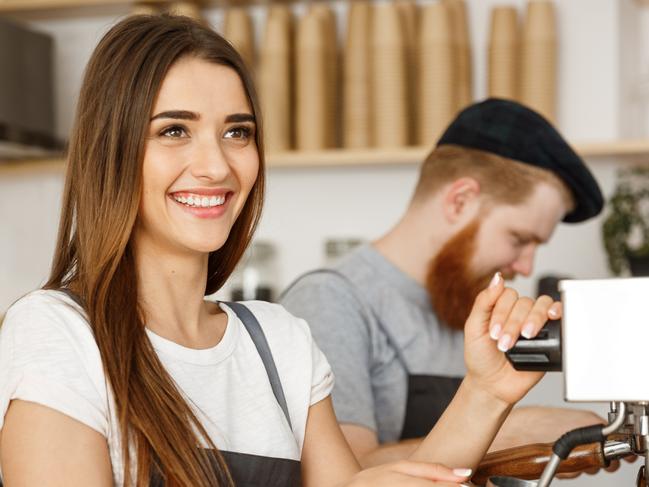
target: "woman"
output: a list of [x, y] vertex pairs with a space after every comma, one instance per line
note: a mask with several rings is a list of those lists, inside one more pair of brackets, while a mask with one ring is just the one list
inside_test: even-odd
[[[85, 74], [71, 139], [60, 233], [52, 273], [45, 287], [17, 301], [7, 313], [0, 337], [0, 462], [6, 486], [98, 485], [265, 486], [402, 486], [455, 485], [469, 477], [511, 407], [541, 376], [514, 372], [487, 333], [491, 322], [505, 324], [515, 332], [530, 321], [537, 331], [558, 305], [547, 299], [518, 299], [498, 275], [479, 297], [467, 323], [466, 342], [467, 377], [445, 415], [410, 460], [361, 472], [337, 425], [329, 397], [333, 379], [327, 362], [312, 340], [307, 325], [275, 305], [258, 302], [240, 304], [213, 303], [203, 298], [221, 288], [248, 245], [261, 211], [264, 186], [264, 165], [260, 110], [251, 80], [238, 54], [218, 35], [187, 18], [162, 16], [129, 18], [111, 29], [96, 48]], [[470, 429], [472, 442], [466, 445], [465, 431]]]

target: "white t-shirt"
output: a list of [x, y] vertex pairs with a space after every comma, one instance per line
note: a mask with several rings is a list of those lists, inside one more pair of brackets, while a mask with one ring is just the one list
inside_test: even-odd
[[[224, 304], [219, 305], [228, 314], [227, 326], [222, 340], [214, 348], [199, 350], [187, 348], [146, 331], [162, 363], [186, 398], [217, 448], [228, 451], [299, 460], [303, 446], [308, 408], [330, 394], [333, 386], [333, 376], [328, 362], [313, 340], [306, 322], [291, 315], [280, 305], [254, 301], [245, 303], [257, 318], [265, 334], [281, 380], [292, 424], [292, 431], [273, 393], [265, 368], [249, 334], [234, 312]], [[90, 327], [80, 307], [63, 292], [39, 290], [31, 293], [14, 304], [7, 312], [0, 333], [0, 430], [10, 401], [14, 398], [38, 403], [59, 411], [91, 427], [107, 438], [116, 485], [123, 485], [123, 461], [113, 398], [105, 377], [99, 352]]]

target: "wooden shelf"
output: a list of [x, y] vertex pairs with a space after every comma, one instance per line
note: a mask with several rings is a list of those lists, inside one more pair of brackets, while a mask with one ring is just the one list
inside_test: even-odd
[[[298, 168], [321, 167], [354, 166], [416, 165], [421, 163], [431, 149], [427, 147], [409, 147], [400, 149], [357, 149], [351, 150], [335, 149], [319, 151], [307, 151], [303, 152], [293, 151], [271, 154], [267, 156], [267, 168]], [[591, 143], [575, 144], [574, 148], [583, 158], [612, 158], [649, 157], [649, 140], [623, 140], [607, 143]], [[0, 162], [0, 174], [44, 173], [63, 172], [66, 163], [62, 159], [23, 160]]]
[[421, 163], [430, 149], [419, 147], [409, 147], [398, 149], [356, 149], [352, 150], [336, 149], [304, 152], [294, 151], [272, 154], [267, 157], [267, 167], [272, 168], [279, 168], [283, 167], [294, 168], [344, 166], [367, 166], [417, 164]]
[[[175, 0], [0, 0], [0, 14], [4, 13], [15, 14], [26, 13], [49, 12], [61, 10], [84, 10], [101, 8], [128, 7], [137, 4], [146, 4], [157, 5], [162, 7], [173, 2]], [[215, 6], [222, 7], [233, 5], [249, 5], [254, 4], [269, 3], [269, 0], [199, 0], [196, 2], [207, 8]], [[275, 3], [286, 3], [290, 0], [271, 0]]]
[[0, 13], [5, 12], [13, 13], [43, 11], [66, 9], [83, 9], [97, 7], [129, 6], [136, 4], [161, 4], [170, 3], [171, 0], [0, 0]]
[[[270, 154], [267, 158], [267, 168], [299, 168], [304, 169], [312, 167], [375, 166], [384, 166], [419, 165], [431, 149], [426, 147], [409, 147], [400, 149], [360, 149], [350, 150], [336, 149], [320, 151], [304, 152], [291, 151], [282, 153]], [[649, 139], [640, 139], [636, 140], [624, 140], [609, 142], [597, 142], [574, 144], [575, 150], [583, 157], [589, 159], [615, 158], [644, 160], [649, 163]], [[55, 159], [38, 160], [0, 161], [0, 176], [59, 173], [63, 173], [65, 166], [64, 159]]]
[[603, 142], [589, 142], [574, 144], [574, 148], [583, 158], [608, 157], [622, 157], [645, 156], [649, 156], [649, 139], [624, 139], [622, 140]]

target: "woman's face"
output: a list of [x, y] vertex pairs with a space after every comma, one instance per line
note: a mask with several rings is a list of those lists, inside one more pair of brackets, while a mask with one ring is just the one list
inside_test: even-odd
[[255, 137], [255, 119], [242, 82], [236, 72], [232, 68], [192, 57], [184, 57], [173, 64], [163, 82], [150, 117], [143, 166], [143, 189], [136, 230], [137, 245], [151, 245], [159, 251], [206, 253], [220, 248], [225, 242], [256, 180], [259, 168], [259, 160]]

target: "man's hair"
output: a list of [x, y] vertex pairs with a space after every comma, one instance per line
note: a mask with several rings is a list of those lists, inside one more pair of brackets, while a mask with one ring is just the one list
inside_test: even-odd
[[516, 205], [525, 202], [536, 185], [542, 181], [558, 189], [568, 208], [573, 208], [575, 203], [573, 195], [565, 183], [551, 171], [503, 157], [489, 152], [449, 144], [437, 147], [428, 156], [421, 167], [420, 174], [413, 198], [413, 203], [420, 202], [431, 197], [445, 185], [463, 177], [470, 177], [479, 182], [481, 193], [485, 195], [494, 203]]

